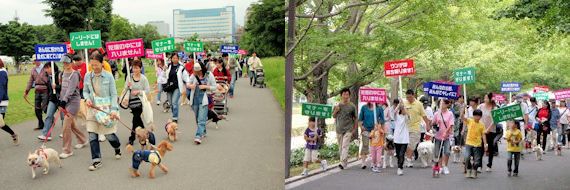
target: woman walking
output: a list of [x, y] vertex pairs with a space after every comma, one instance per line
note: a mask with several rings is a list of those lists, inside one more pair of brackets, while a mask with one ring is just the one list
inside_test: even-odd
[[178, 121], [179, 104], [181, 94], [184, 89], [183, 84], [182, 76], [182, 72], [184, 69], [182, 65], [180, 64], [179, 59], [178, 53], [173, 52], [170, 58], [171, 62], [168, 67], [164, 74], [166, 78], [166, 84], [164, 84], [163, 89], [167, 94], [168, 100], [171, 106], [172, 116], [172, 121], [177, 123]]
[[156, 104], [159, 105], [160, 105], [161, 99], [161, 95], [163, 91], [163, 89], [162, 85], [167, 83], [167, 79], [165, 76], [165, 69], [164, 60], [162, 59], [157, 59], [157, 61], [155, 67], [156, 74], [157, 78], [157, 90], [158, 88]]
[[8, 73], [5, 67], [3, 62], [0, 58], [0, 125], [1, 129], [11, 135], [13, 143], [16, 145], [18, 144], [18, 136], [9, 126], [5, 124], [5, 120], [4, 120], [9, 100], [8, 93]]
[[148, 81], [146, 77], [141, 74], [142, 62], [139, 60], [134, 60], [132, 63], [132, 69], [133, 71], [132, 76], [127, 76], [127, 85], [130, 90], [129, 109], [131, 109], [131, 113], [133, 114], [132, 123], [132, 128], [131, 133], [128, 144], [133, 145], [135, 138], [135, 133], [133, 130], [139, 127], [145, 128], [144, 124], [142, 120], [141, 115], [143, 111], [142, 100], [142, 92], [148, 94], [150, 90]]
[[112, 120], [116, 120], [120, 119], [119, 114], [119, 106], [117, 102], [117, 94], [114, 77], [108, 72], [103, 72], [102, 66], [103, 56], [99, 54], [92, 56], [90, 63], [94, 69], [85, 76], [85, 87], [83, 93], [88, 107], [95, 107], [103, 111], [100, 111], [92, 108], [88, 110], [86, 127], [89, 134], [89, 140], [91, 149], [92, 161], [92, 165], [88, 167], [90, 171], [96, 170], [102, 166], [101, 154], [98, 139], [100, 134], [105, 136], [115, 151], [115, 159], [121, 159], [120, 142], [116, 134], [117, 130], [116, 123]]
[[[550, 132], [550, 122], [551, 110], [550, 105], [547, 101], [543, 101], [542, 104], [543, 105], [539, 110], [536, 117], [536, 121], [537, 121], [539, 125], [538, 129], [536, 129], [537, 133], [537, 137], [536, 139], [537, 145], [541, 145], [542, 149], [544, 150], [543, 153], [547, 152], [546, 151], [547, 137]], [[541, 139], [541, 134], [542, 136], [542, 142]]]
[[494, 145], [494, 141], [496, 134], [496, 126], [493, 121], [492, 114], [491, 116], [491, 111], [496, 108], [496, 104], [495, 103], [492, 99], [492, 93], [489, 93], [484, 96], [484, 103], [480, 105], [479, 106], [478, 110], [479, 108], [482, 112], [482, 117], [481, 119], [484, 125], [485, 129], [486, 138], [488, 146], [488, 152], [487, 150], [488, 157], [488, 161], [486, 170], [487, 172], [491, 172], [493, 162], [494, 152], [496, 148], [497, 148], [495, 143]]
[[214, 77], [211, 72], [206, 72], [206, 67], [196, 62], [193, 69], [194, 71], [192, 75], [184, 81], [189, 81], [185, 86], [191, 90], [190, 97], [190, 104], [194, 112], [197, 124], [197, 128], [194, 141], [197, 145], [201, 144], [201, 140], [205, 135], [205, 128], [206, 122], [208, 118], [208, 101], [207, 92], [211, 92], [216, 90], [216, 82]]
[[71, 61], [64, 61], [64, 70], [60, 76], [61, 84], [61, 93], [58, 106], [65, 109], [64, 113], [63, 132], [63, 153], [59, 154], [60, 158], [64, 159], [73, 155], [71, 148], [71, 138], [72, 132], [76, 137], [79, 143], [74, 147], [78, 149], [82, 148], [87, 144], [85, 135], [78, 129], [74, 122], [75, 115], [78, 113], [80, 104], [81, 98], [79, 94], [79, 89], [80, 73], [72, 68], [72, 64]]

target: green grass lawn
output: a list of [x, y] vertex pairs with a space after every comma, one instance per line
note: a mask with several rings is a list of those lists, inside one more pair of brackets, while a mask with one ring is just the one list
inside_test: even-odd
[[275, 97], [279, 102], [282, 109], [284, 109], [285, 105], [285, 61], [284, 57], [273, 57], [261, 59], [262, 63], [264, 67], [264, 71], [266, 75], [266, 81], [267, 85], [272, 91]]
[[[35, 119], [34, 108], [25, 102], [23, 96], [27, 82], [29, 78], [29, 74], [24, 74], [20, 75], [9, 75], [8, 92], [10, 102], [6, 116], [6, 123], [12, 125], [20, 123], [28, 120]], [[284, 108], [284, 57], [272, 57], [268, 58], [262, 59], [266, 74], [266, 79], [267, 85], [272, 91], [274, 95], [279, 102], [282, 108]], [[156, 77], [154, 67], [149, 64], [145, 64], [145, 74], [151, 86], [156, 82]], [[124, 85], [124, 75], [121, 75], [116, 81], [117, 92], [120, 93]], [[28, 99], [33, 105], [34, 101], [34, 93], [32, 89], [28, 95]]]

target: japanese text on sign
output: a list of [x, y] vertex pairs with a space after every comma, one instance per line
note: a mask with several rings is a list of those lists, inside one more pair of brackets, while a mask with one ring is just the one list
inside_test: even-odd
[[439, 97], [451, 99], [458, 99], [459, 95], [458, 91], [460, 86], [452, 84], [447, 84], [435, 82], [427, 82], [425, 83], [424, 84], [424, 92], [431, 96], [435, 97]]
[[516, 82], [501, 82], [501, 92], [519, 92], [521, 89], [521, 84]]
[[460, 84], [467, 84], [475, 82], [475, 68], [470, 67], [472, 68], [467, 68], [459, 69], [454, 71], [454, 77], [455, 83]]
[[163, 56], [163, 54], [154, 54], [154, 53], [152, 49], [146, 49], [146, 51], [145, 49], [146, 53], [145, 57], [151, 59], [164, 59]]
[[559, 90], [554, 92], [555, 96], [555, 97], [557, 100], [561, 100], [570, 98], [570, 89], [562, 89], [564, 90]]
[[139, 39], [126, 40], [106, 43], [106, 47], [108, 52], [108, 57], [113, 60], [116, 59], [127, 58], [136, 57], [140, 57], [144, 56], [144, 45], [143, 41], [140, 37]]
[[386, 77], [399, 76], [411, 75], [415, 74], [414, 62], [410, 59], [406, 60], [389, 61], [384, 63], [384, 69], [385, 75]]
[[67, 53], [67, 49], [65, 44], [48, 44], [42, 45], [44, 44], [37, 44], [39, 45], [35, 45], [36, 61], [60, 61], [63, 56]]
[[92, 31], [76, 32], [70, 33], [70, 39], [72, 48], [76, 50], [94, 48], [100, 48], [101, 46], [101, 34], [99, 30], [94, 30], [96, 31]]
[[302, 115], [309, 116], [324, 118], [328, 118], [332, 117], [332, 106], [328, 105], [318, 104], [307, 103], [303, 103], [302, 106]]
[[520, 104], [516, 104], [514, 105], [508, 106], [501, 108], [493, 110], [492, 111], [491, 113], [494, 123], [497, 123], [518, 118], [523, 116], [523, 113]]
[[239, 46], [223, 45], [221, 45], [220, 50], [221, 48], [221, 53], [227, 53], [238, 54], [239, 48]]
[[152, 47], [154, 54], [158, 54], [162, 53], [171, 52], [175, 50], [175, 45], [174, 38], [168, 38], [164, 39], [156, 40], [152, 41]]
[[359, 89], [360, 101], [362, 102], [381, 103], [385, 103], [386, 101], [386, 93], [385, 89], [375, 88], [361, 88]]
[[184, 48], [186, 52], [203, 52], [203, 42], [185, 42], [184, 44]]

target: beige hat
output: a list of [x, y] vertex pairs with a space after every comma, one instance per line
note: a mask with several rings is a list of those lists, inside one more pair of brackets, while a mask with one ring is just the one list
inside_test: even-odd
[[201, 71], [201, 69], [202, 69], [200, 64], [198, 63], [194, 63], [193, 69], [195, 70], [193, 71]]
[[33, 60], [31, 61], [36, 61], [36, 54], [33, 54], [31, 59]]

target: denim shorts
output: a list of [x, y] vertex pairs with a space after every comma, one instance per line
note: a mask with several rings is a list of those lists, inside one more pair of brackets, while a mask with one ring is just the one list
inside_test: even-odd
[[[443, 149], [441, 150], [445, 156], [446, 155], [449, 156], [450, 154], [450, 143], [449, 139], [443, 141]], [[435, 139], [433, 154], [436, 158], [440, 150], [441, 143], [442, 141], [438, 139]]]

